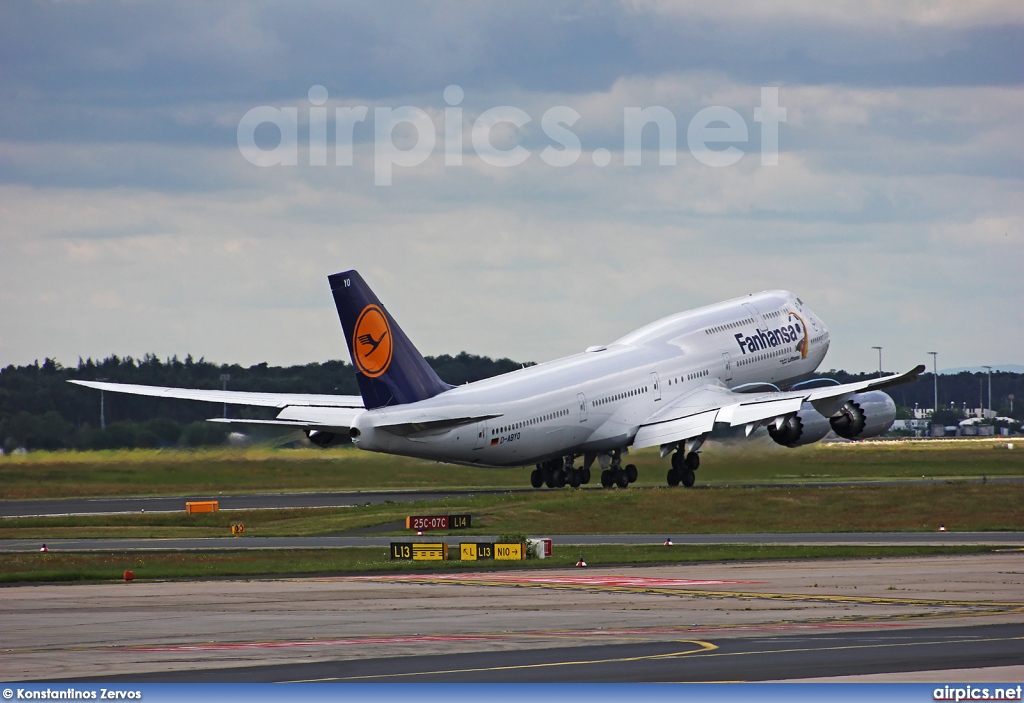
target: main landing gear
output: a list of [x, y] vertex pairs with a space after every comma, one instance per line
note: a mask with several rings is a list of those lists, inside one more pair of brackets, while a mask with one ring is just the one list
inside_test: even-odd
[[700, 462], [700, 455], [695, 451], [691, 451], [684, 455], [683, 450], [678, 450], [672, 454], [671, 463], [672, 468], [667, 471], [667, 479], [668, 485], [672, 487], [677, 486], [682, 483], [684, 487], [689, 488], [693, 486], [695, 482], [695, 471], [699, 468]]
[[632, 464], [628, 464], [624, 468], [621, 463], [621, 451], [616, 451], [611, 456], [611, 461], [607, 468], [601, 472], [601, 483], [604, 488], [610, 488], [614, 486], [621, 488], [627, 488], [630, 483], [634, 483], [637, 479], [638, 473], [636, 466]]
[[[591, 482], [591, 465], [598, 456], [588, 453], [585, 457], [583, 468], [574, 467], [575, 456], [568, 456], [539, 463], [531, 473], [531, 485], [535, 488], [546, 486], [550, 488], [561, 488], [567, 485], [575, 488]], [[601, 484], [604, 488], [626, 488], [637, 480], [638, 474], [636, 466], [632, 464], [622, 465], [622, 450], [599, 456], [603, 469], [600, 476]]]
[[541, 488], [544, 484], [549, 488], [561, 488], [567, 485], [576, 488], [583, 484], [588, 484], [591, 479], [591, 473], [589, 468], [577, 468], [573, 466], [574, 457], [568, 456], [564, 458], [560, 458], [539, 463], [531, 473], [531, 485], [535, 488]]

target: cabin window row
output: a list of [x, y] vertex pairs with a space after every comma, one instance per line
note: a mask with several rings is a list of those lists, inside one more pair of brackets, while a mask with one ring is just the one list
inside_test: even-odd
[[562, 409], [549, 414], [542, 415], [531, 419], [492, 429], [491, 436], [500, 435], [512, 431], [537, 424], [568, 415], [569, 411], [566, 409]]
[[755, 363], [759, 361], [784, 355], [797, 351], [796, 348], [791, 349], [787, 347], [744, 359], [738, 360], [737, 365], [741, 366]]
[[620, 393], [601, 399], [594, 401], [593, 405], [596, 407], [601, 406], [608, 403], [613, 402], [627, 398], [637, 396], [648, 391], [650, 387], [646, 386], [641, 387]]
[[669, 385], [677, 385], [682, 382], [686, 381], [695, 380], [695, 379], [708, 376], [710, 372], [707, 368], [704, 370], [690, 373], [685, 375], [685, 377], [670, 378], [668, 382]]
[[705, 331], [707, 335], [717, 334], [717, 333], [736, 328], [740, 326], [752, 324], [754, 322], [753, 318], [745, 318], [747, 319], [740, 320], [730, 323], [706, 329]]

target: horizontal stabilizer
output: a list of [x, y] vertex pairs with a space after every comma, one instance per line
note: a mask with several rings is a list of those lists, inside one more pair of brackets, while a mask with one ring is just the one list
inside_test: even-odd
[[[216, 423], [238, 425], [254, 425], [301, 429], [310, 429], [310, 424], [297, 421], [270, 420], [237, 418], [229, 418], [217, 417], [215, 418], [209, 418], [205, 421]], [[315, 427], [317, 430], [322, 428]]]

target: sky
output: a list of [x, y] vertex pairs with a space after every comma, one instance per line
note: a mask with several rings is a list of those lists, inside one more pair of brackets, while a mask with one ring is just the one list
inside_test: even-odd
[[939, 368], [1024, 363], [1024, 6], [1018, 1], [636, 2], [27, 2], [0, 6], [0, 367], [51, 357], [69, 366], [86, 357], [192, 354], [219, 363], [290, 365], [348, 357], [326, 276], [357, 268], [424, 355], [470, 353], [540, 362], [606, 343], [664, 315], [767, 289], [793, 290], [828, 324], [833, 339], [823, 369], [877, 370], [879, 345], [886, 371], [905, 370], [938, 352]]

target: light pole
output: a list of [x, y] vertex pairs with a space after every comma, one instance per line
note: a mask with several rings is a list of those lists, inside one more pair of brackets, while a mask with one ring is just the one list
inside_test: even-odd
[[[104, 392], [102, 388], [101, 390], [100, 415], [101, 426], [101, 430], [105, 430], [105, 403]], [[106, 381], [106, 378], [99, 378], [95, 380], [102, 381]]]
[[[992, 366], [983, 366], [981, 367], [987, 369], [988, 383], [988, 410], [992, 410], [992, 399], [991, 378], [991, 374]], [[983, 409], [983, 418], [985, 414]]]
[[937, 376], [937, 351], [926, 352], [933, 356], [933, 370], [934, 392], [934, 396], [933, 413], [938, 411]]
[[[226, 391], [227, 383], [231, 378], [230, 374], [221, 374], [220, 379], [222, 382], [222, 390]], [[225, 402], [223, 406], [223, 416], [226, 420], [227, 416], [227, 403]]]
[[882, 352], [883, 346], [872, 346], [872, 349], [878, 350], [879, 364], [879, 379], [883, 375], [882, 366]]

